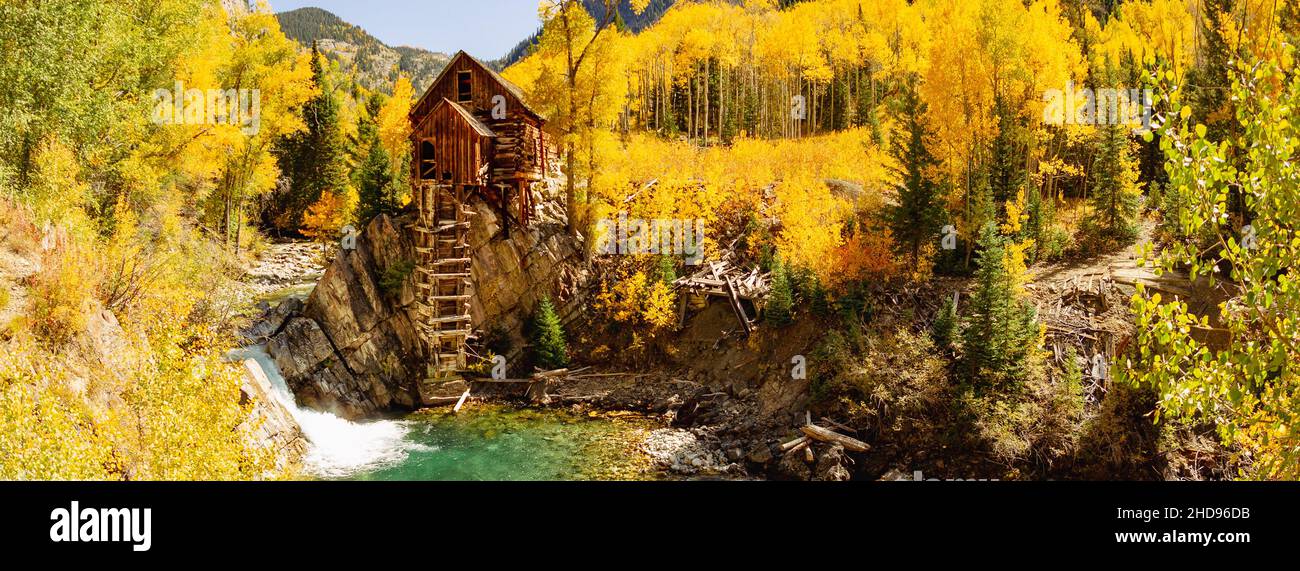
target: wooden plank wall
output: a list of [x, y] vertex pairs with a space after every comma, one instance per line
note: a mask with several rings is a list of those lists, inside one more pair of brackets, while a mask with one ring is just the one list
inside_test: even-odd
[[498, 136], [491, 161], [494, 181], [520, 180], [540, 181], [543, 177], [541, 130], [534, 120], [523, 117], [512, 117], [488, 124]]
[[[450, 184], [480, 186], [487, 182], [479, 176], [492, 152], [492, 139], [479, 135], [451, 105], [445, 105], [438, 108], [417, 127], [414, 138], [418, 142], [427, 140], [432, 143], [438, 167], [438, 181]], [[428, 157], [416, 156], [417, 164]], [[421, 146], [417, 144], [417, 155]]]
[[[415, 169], [418, 177], [421, 160], [421, 142], [427, 140], [433, 145], [438, 167], [437, 180], [445, 184], [476, 186], [488, 198], [503, 208], [511, 208], [505, 202], [518, 202], [518, 218], [526, 225], [530, 208], [529, 183], [542, 180], [546, 169], [545, 141], [541, 121], [525, 109], [523, 102], [493, 76], [469, 57], [456, 57], [438, 83], [432, 86], [411, 115], [416, 124], [412, 139], [415, 144]], [[458, 102], [459, 75], [463, 70], [471, 73], [471, 101], [459, 103], [498, 135], [494, 138], [482, 137], [449, 105], [438, 106], [444, 98]], [[497, 95], [505, 96], [507, 103], [507, 118], [499, 120], [491, 118], [492, 100]], [[480, 177], [486, 164], [489, 180]], [[505, 187], [497, 191], [496, 184]]]
[[[444, 98], [457, 102], [480, 118], [489, 117], [492, 107], [492, 98], [497, 95], [505, 95], [507, 102], [507, 111], [509, 115], [524, 115], [522, 102], [469, 58], [463, 57], [454, 60], [440, 82], [431, 86], [429, 94], [412, 113], [412, 117], [420, 117], [430, 112]], [[470, 71], [472, 75], [472, 102], [459, 102], [457, 90], [458, 78], [460, 71]]]

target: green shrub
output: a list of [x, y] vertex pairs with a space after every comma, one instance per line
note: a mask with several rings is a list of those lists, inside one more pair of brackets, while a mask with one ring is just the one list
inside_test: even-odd
[[945, 300], [944, 305], [937, 315], [931, 327], [932, 337], [936, 346], [941, 349], [946, 350], [951, 348], [956, 336], [958, 315], [952, 298]]
[[933, 444], [946, 424], [948, 394], [951, 386], [947, 374], [948, 363], [935, 350], [935, 346], [928, 336], [901, 329], [874, 338], [831, 330], [813, 357], [821, 374], [814, 378], [813, 397], [821, 406], [830, 408], [831, 415], [846, 418], [852, 426], [865, 434], [875, 434], [885, 438], [897, 438], [916, 443]]
[[30, 316], [34, 330], [42, 340], [53, 346], [64, 345], [85, 331], [95, 292], [99, 284], [97, 266], [93, 257], [76, 246], [67, 249], [48, 253], [42, 264], [42, 270], [31, 277], [30, 292], [31, 305]]
[[382, 273], [379, 285], [383, 292], [390, 295], [395, 295], [401, 292], [402, 286], [412, 273], [415, 267], [415, 263], [408, 260], [403, 260], [394, 264], [388, 268]]
[[960, 408], [971, 415], [976, 434], [993, 457], [1000, 463], [1009, 465], [1021, 462], [1027, 458], [1035, 442], [1034, 434], [1035, 424], [1043, 415], [1043, 408], [1035, 401], [1006, 399], [995, 395], [980, 395], [970, 390], [965, 390], [957, 401]]
[[659, 269], [660, 278], [666, 285], [672, 285], [678, 279], [676, 271], [676, 266], [672, 256], [660, 256]]

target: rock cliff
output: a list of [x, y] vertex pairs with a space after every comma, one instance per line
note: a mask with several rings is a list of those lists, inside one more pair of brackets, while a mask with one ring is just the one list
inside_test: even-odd
[[[278, 316], [266, 346], [302, 406], [330, 412], [348, 419], [366, 418], [435, 403], [435, 396], [420, 386], [424, 356], [414, 324], [415, 296], [411, 273], [415, 256], [410, 226], [415, 213], [408, 211], [397, 217], [379, 216], [366, 225], [358, 237], [355, 251], [340, 251], [300, 310], [292, 307], [271, 312]], [[558, 300], [567, 316], [575, 314], [587, 276], [580, 270], [581, 248], [565, 231], [562, 222], [546, 215], [526, 230], [513, 225], [507, 239], [498, 212], [477, 199], [470, 204], [478, 214], [471, 229], [473, 298], [471, 310], [474, 328], [498, 336], [508, 358], [518, 358], [526, 344], [525, 325], [543, 294]]]

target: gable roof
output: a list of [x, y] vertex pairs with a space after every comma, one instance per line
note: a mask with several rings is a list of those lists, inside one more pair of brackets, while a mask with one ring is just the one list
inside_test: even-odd
[[452, 70], [459, 59], [465, 58], [472, 62], [519, 101], [520, 105], [529, 113], [537, 118], [545, 120], [544, 116], [528, 104], [522, 89], [502, 76], [485, 64], [461, 50], [454, 55], [412, 108], [413, 111], [420, 108], [431, 96], [434, 90]]
[[474, 129], [479, 136], [494, 138], [497, 136], [494, 131], [461, 105], [446, 98], [442, 98], [440, 102], [434, 106], [430, 113], [430, 117], [440, 108], [445, 105], [449, 105], [452, 109]]

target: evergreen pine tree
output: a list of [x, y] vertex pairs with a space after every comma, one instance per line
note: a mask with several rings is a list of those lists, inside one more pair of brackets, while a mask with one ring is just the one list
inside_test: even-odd
[[898, 186], [898, 204], [889, 212], [888, 221], [895, 241], [910, 257], [913, 269], [918, 265], [923, 242], [933, 238], [939, 231], [943, 213], [939, 203], [940, 189], [931, 176], [939, 162], [928, 149], [926, 140], [929, 135], [924, 121], [926, 107], [913, 81], [901, 92], [898, 104], [897, 121], [902, 127], [891, 142], [891, 153], [900, 166], [896, 171], [902, 183]]
[[1132, 146], [1124, 127], [1119, 125], [1098, 127], [1097, 155], [1092, 168], [1092, 193], [1090, 200], [1092, 211], [1087, 225], [1099, 238], [1124, 244], [1134, 239], [1138, 231], [1137, 217], [1139, 212], [1140, 191], [1137, 186], [1138, 175], [1135, 162], [1132, 156]]
[[1015, 385], [1026, 379], [1029, 372], [1037, 334], [1037, 320], [1033, 306], [1016, 296], [1012, 274], [1007, 266], [1005, 238], [998, 234], [994, 225], [990, 223], [983, 227], [979, 241], [980, 253], [977, 261], [976, 290], [971, 301], [971, 315], [963, 331], [964, 359], [969, 381], [979, 388], [994, 388], [1009, 382]]
[[359, 200], [356, 213], [357, 223], [363, 225], [379, 214], [394, 214], [398, 209], [398, 197], [403, 180], [398, 174], [393, 172], [391, 157], [381, 143], [376, 119], [382, 107], [382, 101], [378, 96], [367, 101], [367, 115], [360, 119], [358, 125], [357, 152], [362, 155], [358, 158], [353, 182], [357, 190]]
[[1231, 46], [1235, 40], [1225, 36], [1221, 22], [1239, 17], [1238, 0], [1205, 0], [1198, 11], [1200, 15], [1199, 30], [1204, 45], [1197, 51], [1202, 54], [1201, 65], [1194, 69], [1189, 80], [1193, 87], [1188, 90], [1194, 98], [1193, 110], [1197, 112], [1197, 121], [1206, 125], [1212, 140], [1223, 140], [1236, 130], [1235, 118], [1230, 111], [1230, 102], [1228, 96], [1232, 83], [1231, 74], [1234, 67], [1229, 63], [1237, 58]]
[[1023, 128], [1015, 114], [1015, 110], [1000, 95], [995, 97], [994, 110], [998, 125], [998, 132], [992, 141], [989, 174], [990, 191], [994, 205], [1001, 205], [1015, 198], [1027, 180]]
[[774, 323], [780, 325], [789, 324], [792, 320], [793, 295], [789, 277], [784, 265], [778, 255], [772, 260], [771, 289], [765, 311], [767, 318]]
[[543, 297], [539, 305], [535, 319], [533, 345], [534, 355], [537, 366], [547, 369], [555, 369], [567, 366], [569, 362], [567, 344], [561, 324], [549, 297]]
[[339, 104], [333, 92], [324, 65], [325, 59], [320, 53], [317, 45], [313, 44], [311, 68], [318, 94], [303, 107], [303, 116], [307, 129], [289, 136], [280, 143], [280, 158], [281, 170], [289, 179], [289, 191], [274, 208], [273, 223], [283, 231], [297, 231], [307, 208], [316, 202], [323, 191], [342, 192], [348, 182], [348, 172], [339, 115]]
[[390, 172], [390, 157], [380, 144], [371, 144], [364, 160], [354, 174], [354, 182], [357, 188], [359, 201], [356, 213], [357, 222], [363, 225], [376, 216], [395, 211], [395, 205], [391, 197], [392, 177]]
[[[973, 186], [968, 192], [965, 226], [972, 229], [982, 229], [989, 224], [996, 224], [998, 207], [993, 200], [989, 178], [987, 171], [979, 170], [972, 177], [974, 181]], [[969, 269], [972, 258], [979, 245], [979, 239], [964, 238], [965, 252], [964, 268]]]
[[1049, 259], [1059, 255], [1061, 247], [1056, 236], [1055, 226], [1056, 217], [1054, 197], [1044, 197], [1040, 189], [1035, 187], [1028, 189], [1026, 197], [1026, 220], [1022, 227], [1021, 238], [1034, 240], [1034, 247], [1026, 252], [1027, 257], [1026, 262], [1032, 264], [1043, 259]]

